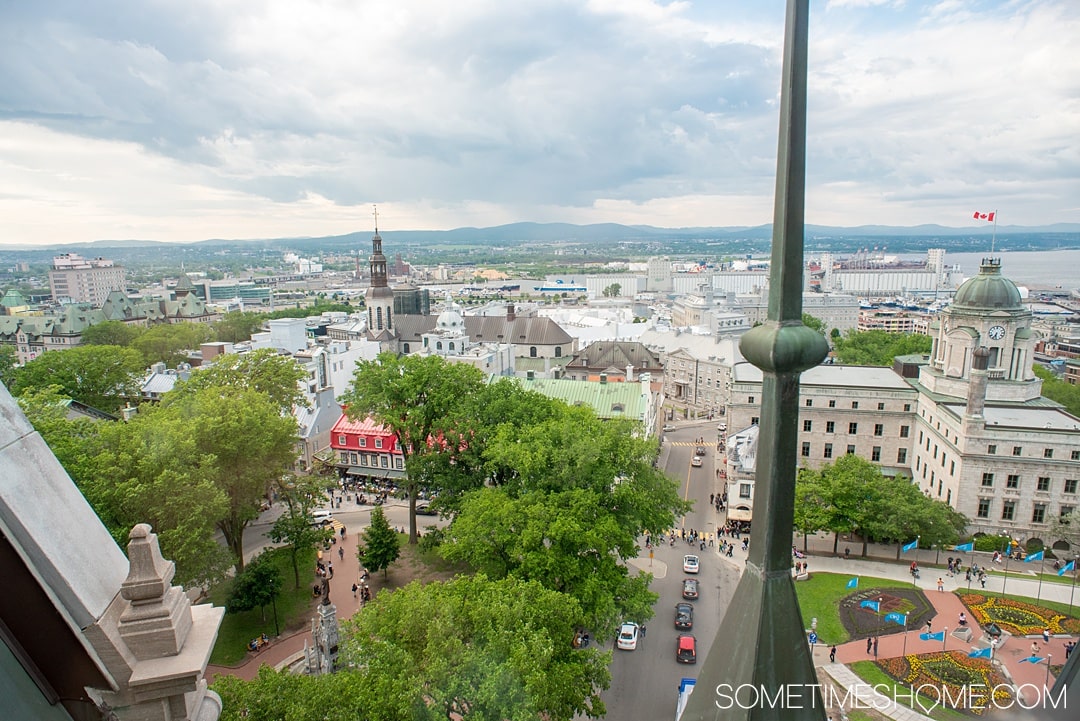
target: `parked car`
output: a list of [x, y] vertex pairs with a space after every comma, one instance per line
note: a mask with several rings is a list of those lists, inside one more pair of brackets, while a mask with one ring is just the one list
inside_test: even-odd
[[674, 627], [679, 630], [690, 630], [693, 625], [693, 605], [688, 603], [678, 603], [675, 608], [675, 612]]
[[695, 574], [699, 572], [699, 558], [695, 555], [685, 555], [683, 559], [683, 572]]
[[681, 634], [677, 637], [676, 652], [676, 659], [678, 663], [696, 664], [696, 637], [690, 634]]
[[697, 579], [686, 578], [683, 582], [682, 598], [687, 599], [697, 599], [699, 596], [699, 583]]
[[694, 467], [701, 467], [703, 464], [703, 459], [699, 456], [695, 456], [692, 458], [691, 465]]
[[665, 432], [670, 432], [675, 430], [677, 428], [673, 425], [669, 424], [662, 426], [662, 431]]
[[438, 515], [438, 512], [433, 508], [429, 502], [424, 501], [416, 504], [416, 515], [422, 515], [433, 516]]
[[621, 625], [619, 634], [617, 640], [617, 648], [623, 650], [635, 650], [638, 644], [639, 632], [639, 627], [636, 623], [627, 621]]

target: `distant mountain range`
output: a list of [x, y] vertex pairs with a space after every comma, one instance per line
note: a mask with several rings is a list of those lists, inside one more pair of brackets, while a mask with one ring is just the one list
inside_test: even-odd
[[[663, 228], [645, 225], [540, 223], [521, 222], [485, 228], [469, 227], [438, 231], [414, 230], [387, 230], [380, 233], [389, 247], [398, 249], [411, 245], [429, 246], [467, 244], [494, 246], [527, 242], [553, 244], [655, 243], [674, 240], [680, 247], [691, 245], [734, 247], [744, 243], [755, 245], [772, 238], [772, 224], [751, 226]], [[890, 240], [889, 248], [899, 250], [914, 245], [929, 247], [928, 241], [941, 238], [940, 245], [949, 248], [965, 245], [960, 239], [987, 238], [995, 230], [990, 224], [971, 227], [950, 227], [933, 224], [914, 226], [867, 225], [850, 227], [806, 225], [805, 234], [808, 248], [832, 244], [842, 248], [861, 241]], [[362, 231], [337, 236], [234, 240], [211, 239], [182, 244], [148, 240], [106, 240], [51, 246], [48, 251], [89, 249], [150, 247], [164, 245], [216, 247], [234, 246], [291, 248], [298, 251], [368, 246], [372, 232]], [[1033, 249], [1059, 247], [1080, 248], [1080, 223], [1058, 223], [1044, 226], [997, 226], [998, 242], [1013, 249]], [[31, 250], [47, 250], [40, 246], [0, 246], [0, 251]]]

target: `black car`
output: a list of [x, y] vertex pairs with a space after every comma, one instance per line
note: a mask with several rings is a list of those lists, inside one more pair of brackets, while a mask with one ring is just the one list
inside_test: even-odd
[[699, 595], [699, 583], [697, 579], [687, 578], [683, 580], [682, 597], [685, 599], [697, 599]]
[[706, 450], [704, 446], [697, 446], [695, 449], [695, 453], [694, 455], [699, 457], [706, 455]]
[[674, 627], [679, 630], [690, 630], [693, 625], [693, 606], [688, 603], [678, 603], [675, 608], [675, 614]]
[[416, 515], [422, 515], [433, 516], [438, 515], [438, 511], [431, 506], [429, 502], [421, 502], [416, 504]]

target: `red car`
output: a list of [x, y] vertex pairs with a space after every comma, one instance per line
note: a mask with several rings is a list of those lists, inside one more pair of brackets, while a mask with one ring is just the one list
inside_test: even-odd
[[677, 637], [676, 654], [676, 659], [678, 663], [692, 664], [696, 664], [696, 637], [690, 634], [681, 634]]

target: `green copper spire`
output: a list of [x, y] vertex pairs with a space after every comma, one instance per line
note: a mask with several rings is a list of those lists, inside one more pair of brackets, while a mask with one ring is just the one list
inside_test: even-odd
[[[791, 576], [791, 552], [799, 406], [799, 373], [822, 362], [828, 350], [824, 337], [801, 323], [802, 312], [808, 0], [788, 0], [785, 36], [768, 320], [744, 335], [739, 347], [747, 360], [763, 370], [761, 421], [755, 477], [754, 515], [748, 561], [683, 716], [683, 721], [785, 719], [825, 719], [821, 695], [816, 690], [817, 679]], [[783, 704], [774, 699], [779, 691]]]

